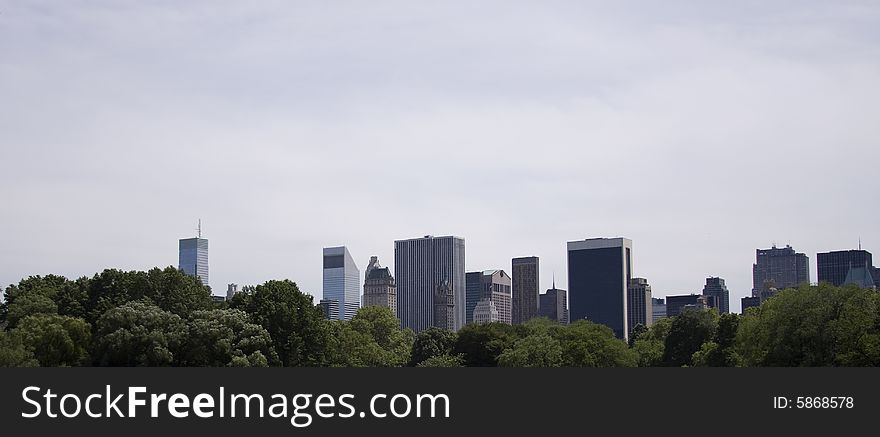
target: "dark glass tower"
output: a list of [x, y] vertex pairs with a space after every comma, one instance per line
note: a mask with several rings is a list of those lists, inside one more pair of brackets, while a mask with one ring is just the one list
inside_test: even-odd
[[512, 324], [521, 324], [537, 316], [538, 312], [538, 297], [540, 292], [539, 283], [539, 261], [538, 257], [512, 258]]
[[836, 286], [842, 286], [846, 281], [847, 275], [851, 268], [864, 268], [869, 269], [873, 266], [872, 261], [872, 254], [864, 250], [846, 250], [842, 251], [835, 251], [817, 254], [818, 281], [831, 283]]
[[572, 323], [584, 319], [610, 327], [618, 338], [626, 338], [628, 334], [627, 289], [632, 277], [632, 241], [625, 238], [598, 238], [579, 241], [568, 242], [568, 294], [570, 317]]

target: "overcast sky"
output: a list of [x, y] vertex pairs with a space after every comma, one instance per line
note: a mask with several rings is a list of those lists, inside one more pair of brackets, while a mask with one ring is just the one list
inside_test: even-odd
[[860, 236], [865, 248], [880, 254], [878, 176], [880, 159], [880, 3], [874, 1], [421, 1], [0, 1], [0, 284], [15, 283], [27, 275], [57, 273], [73, 278], [109, 268], [140, 269], [177, 264], [177, 239], [194, 236], [198, 218], [210, 243], [210, 279], [216, 294], [225, 294], [226, 283], [251, 284], [287, 277], [321, 297], [321, 247], [346, 244], [363, 271], [371, 254], [393, 268], [393, 241], [427, 234], [465, 237], [467, 270], [510, 269], [511, 256], [540, 256], [542, 288], [549, 288], [554, 271], [558, 287], [566, 288], [565, 241], [594, 237], [626, 236], [634, 241], [634, 274], [648, 278], [656, 296], [700, 292], [706, 276], [726, 278], [734, 312], [750, 290], [755, 248], [789, 244], [810, 257], [813, 280], [817, 251], [856, 248]]

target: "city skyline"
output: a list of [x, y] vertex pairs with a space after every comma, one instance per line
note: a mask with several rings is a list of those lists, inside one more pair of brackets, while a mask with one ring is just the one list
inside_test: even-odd
[[345, 15], [330, 5], [257, 1], [219, 8], [211, 2], [120, 2], [98, 3], [10, 2], [0, 16], [0, 96], [0, 162], [0, 284], [6, 286], [28, 276], [55, 273], [75, 278], [108, 268], [135, 270], [177, 265], [175, 240], [195, 236], [192, 227], [200, 216], [211, 244], [210, 285], [219, 296], [229, 283], [246, 285], [288, 277], [319, 300], [322, 288], [320, 249], [346, 244], [362, 272], [372, 254], [391, 264], [394, 240], [428, 234], [461, 236], [469, 242], [465, 270], [509, 269], [511, 257], [539, 256], [541, 265], [540, 291], [549, 289], [555, 272], [558, 288], [568, 289], [565, 242], [586, 238], [625, 236], [633, 241], [635, 276], [647, 278], [656, 297], [700, 292], [707, 276], [725, 278], [733, 313], [751, 290], [755, 249], [789, 244], [810, 257], [810, 282], [816, 282], [816, 253], [858, 248], [880, 252], [879, 206], [872, 178], [880, 157], [880, 129], [872, 116], [880, 111], [877, 4], [854, 1], [829, 2], [774, 0], [756, 3], [612, 2], [452, 2], [419, 6], [405, 2], [349, 5]]

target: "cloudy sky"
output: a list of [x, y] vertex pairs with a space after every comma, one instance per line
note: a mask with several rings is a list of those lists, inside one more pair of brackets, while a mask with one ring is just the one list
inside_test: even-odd
[[30, 274], [90, 275], [105, 268], [140, 269], [177, 264], [177, 239], [194, 236], [198, 218], [210, 243], [211, 286], [221, 294], [228, 283], [253, 284], [276, 278], [293, 278], [305, 291], [321, 296], [321, 247], [346, 244], [364, 269], [371, 254], [393, 267], [393, 240], [431, 234], [465, 237], [467, 269], [510, 268], [511, 256], [540, 255], [543, 288], [548, 288], [554, 271], [559, 286], [566, 287], [565, 241], [593, 237], [625, 236], [634, 240], [634, 274], [648, 278], [656, 296], [700, 291], [706, 275], [727, 278], [733, 311], [750, 291], [755, 248], [789, 244], [809, 255], [815, 281], [815, 252], [856, 247], [860, 236], [866, 249], [880, 252], [878, 185], [880, 121], [880, 5], [875, 1], [447, 1], [94, 1], [0, 0], [0, 283], [9, 285]]

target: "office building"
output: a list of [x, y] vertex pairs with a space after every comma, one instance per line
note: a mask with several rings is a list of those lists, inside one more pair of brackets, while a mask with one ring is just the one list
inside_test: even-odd
[[[511, 293], [512, 283], [511, 277], [502, 270], [487, 270], [480, 272], [468, 272], [466, 275], [466, 296], [468, 308], [475, 308], [478, 303], [483, 300], [490, 300], [494, 302], [494, 306], [498, 312], [498, 321], [503, 323], [512, 324], [512, 297]], [[473, 321], [473, 309], [469, 315], [469, 321]]]
[[332, 320], [340, 320], [340, 306], [339, 302], [335, 300], [325, 299], [321, 299], [318, 306], [322, 311], [324, 315], [325, 319]]
[[872, 254], [864, 250], [845, 250], [841, 251], [835, 251], [817, 254], [818, 283], [826, 282], [836, 286], [840, 286], [844, 284], [851, 268], [865, 268], [870, 270], [873, 265]]
[[567, 302], [567, 291], [555, 288], [555, 280], [553, 286], [554, 287], [539, 296], [539, 316], [544, 317], [562, 324], [569, 324], [569, 312]]
[[701, 310], [706, 309], [711, 307], [713, 301], [712, 297], [708, 296], [693, 294], [688, 295], [666, 296], [666, 312], [668, 317], [674, 317], [689, 309]]
[[512, 285], [512, 324], [521, 324], [537, 316], [538, 312], [540, 288], [539, 281], [539, 258], [534, 256], [530, 257], [513, 258], [511, 267]]
[[422, 238], [395, 241], [395, 269], [397, 288], [398, 317], [403, 327], [409, 327], [418, 333], [434, 325], [434, 299], [436, 291], [443, 281], [447, 281], [454, 298], [454, 317], [453, 330], [458, 330], [464, 325], [466, 318], [465, 305], [465, 242], [462, 238], [451, 236], [438, 237], [426, 236]]
[[797, 253], [790, 245], [783, 248], [778, 248], [774, 245], [771, 249], [756, 249], [756, 262], [753, 266], [753, 296], [757, 296], [762, 290], [766, 288], [765, 283], [773, 282], [775, 288], [782, 290], [799, 286], [810, 281], [809, 266], [809, 259], [804, 253]]
[[453, 330], [455, 325], [455, 298], [451, 287], [448, 280], [444, 280], [437, 288], [434, 298], [434, 327], [447, 330]]
[[195, 238], [179, 239], [179, 269], [188, 275], [198, 278], [204, 286], [209, 286], [208, 249], [208, 240], [200, 237]]
[[648, 328], [653, 322], [653, 314], [651, 288], [646, 278], [632, 278], [629, 285], [627, 306], [628, 312], [628, 324], [630, 332], [638, 323]]
[[610, 327], [618, 338], [626, 338], [628, 334], [627, 288], [632, 276], [632, 241], [625, 238], [596, 238], [579, 241], [573, 241], [567, 243], [568, 261], [568, 296], [571, 321], [586, 319]]
[[655, 324], [659, 320], [663, 318], [667, 317], [667, 310], [664, 298], [652, 298], [652, 320]]
[[367, 268], [366, 276], [363, 288], [364, 289], [363, 302], [363, 306], [380, 306], [388, 308], [397, 316], [397, 304], [396, 287], [394, 279], [388, 267], [382, 267], [379, 263], [377, 257], [373, 256]]
[[231, 283], [233, 284], [228, 284], [226, 299], [227, 301], [231, 301], [234, 296], [240, 292], [239, 287], [237, 284]]
[[844, 281], [844, 285], [851, 284], [864, 288], [877, 288], [877, 285], [874, 280], [872, 274], [872, 268], [866, 267], [851, 267]]
[[753, 307], [759, 307], [761, 303], [761, 298], [756, 296], [752, 296], [746, 297], [741, 298], [741, 310], [742, 314], [745, 314], [746, 310]]
[[477, 324], [482, 324], [496, 322], [500, 322], [500, 314], [496, 307], [495, 302], [489, 299], [484, 299], [479, 301], [475, 307], [472, 315], [473, 319], [472, 323]]
[[724, 314], [729, 313], [729, 292], [724, 279], [717, 277], [708, 277], [706, 281], [702, 294], [706, 296], [711, 296], [712, 307], [718, 309], [719, 314]]
[[345, 246], [323, 248], [323, 300], [338, 302], [338, 312], [334, 313], [336, 320], [351, 320], [360, 307], [360, 273], [353, 258]]

